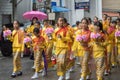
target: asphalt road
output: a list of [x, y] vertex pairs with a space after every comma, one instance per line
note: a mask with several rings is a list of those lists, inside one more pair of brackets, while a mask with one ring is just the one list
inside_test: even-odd
[[[13, 68], [12, 63], [12, 57], [4, 57], [0, 56], [0, 80], [31, 80], [31, 76], [35, 73], [34, 72], [31, 68], [33, 65], [33, 61], [28, 58], [29, 57], [22, 58], [23, 75], [19, 77], [13, 78], [10, 77], [12, 72], [12, 66]], [[39, 75], [40, 76], [39, 79], [34, 79], [37, 80], [57, 80], [58, 78], [57, 74], [56, 76], [56, 72], [55, 70], [51, 68], [51, 69], [48, 70], [48, 75], [46, 77], [42, 77], [40, 72]], [[110, 76], [106, 77], [105, 76], [105, 80], [120, 80], [120, 68], [115, 68], [113, 69], [112, 70], [112, 74]], [[71, 72], [71, 79], [69, 80], [79, 80], [80, 76], [80, 67], [77, 65], [76, 64], [74, 72]], [[91, 65], [92, 71], [91, 80], [96, 80], [95, 73], [94, 65]]]

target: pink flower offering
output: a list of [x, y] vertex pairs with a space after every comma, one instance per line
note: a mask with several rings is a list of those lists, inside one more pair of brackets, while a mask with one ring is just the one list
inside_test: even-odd
[[116, 31], [115, 33], [115, 37], [120, 37], [120, 31]]
[[79, 42], [83, 41], [86, 41], [86, 35], [81, 35], [83, 36], [78, 35], [76, 38], [76, 41], [81, 41]]
[[3, 33], [3, 37], [7, 37], [11, 35], [12, 34], [11, 30], [5, 30]]
[[46, 34], [52, 34], [54, 31], [54, 29], [52, 28], [47, 28], [45, 31]]
[[28, 37], [27, 37], [25, 38], [24, 39], [24, 43], [27, 43], [32, 41], [32, 39]]
[[97, 33], [96, 34], [92, 32], [90, 36], [92, 39], [96, 39], [100, 37], [100, 35], [101, 34]]

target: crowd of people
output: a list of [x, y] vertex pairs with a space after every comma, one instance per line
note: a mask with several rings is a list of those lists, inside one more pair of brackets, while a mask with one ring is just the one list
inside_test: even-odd
[[[23, 53], [25, 47], [29, 48], [34, 54], [34, 63], [32, 68], [36, 70], [35, 71], [34, 75], [30, 78], [34, 79], [38, 78], [39, 71], [42, 71], [42, 76], [45, 76], [47, 73], [47, 68], [50, 68], [56, 65], [57, 73], [58, 77], [59, 76], [58, 80], [63, 80], [65, 75], [65, 79], [68, 80], [70, 79], [70, 72], [73, 68], [75, 66], [75, 62], [76, 58], [78, 59], [81, 67], [80, 79], [78, 80], [90, 80], [90, 76], [92, 71], [88, 64], [91, 59], [94, 59], [94, 63], [96, 67], [96, 76], [97, 80], [103, 80], [103, 76], [105, 75], [109, 75], [111, 73], [111, 69], [119, 65], [120, 61], [120, 19], [112, 20], [112, 18], [104, 13], [103, 17], [103, 20], [100, 20], [96, 17], [94, 17], [93, 22], [90, 18], [86, 17], [81, 20], [76, 22], [76, 26], [74, 27], [70, 26], [70, 24], [68, 23], [66, 18], [60, 17], [57, 22], [57, 23], [54, 28], [51, 24], [50, 26], [49, 20], [44, 20], [44, 27], [41, 27], [41, 25], [37, 18], [35, 16], [32, 20], [32, 24], [24, 30], [24, 31], [20, 29], [19, 25], [19, 21], [14, 21], [13, 25], [14, 29], [12, 32], [11, 38], [9, 35], [9, 39], [12, 41], [13, 57], [13, 72], [11, 76], [12, 77], [14, 78], [22, 75], [21, 58], [21, 53]], [[25, 40], [29, 39], [29, 40], [25, 42]]]

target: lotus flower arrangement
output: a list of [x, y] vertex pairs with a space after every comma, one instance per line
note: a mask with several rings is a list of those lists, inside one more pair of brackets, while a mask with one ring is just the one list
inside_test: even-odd
[[110, 35], [115, 29], [114, 27], [109, 27], [107, 31]]
[[115, 34], [115, 38], [116, 36], [119, 40], [120, 38], [120, 31], [116, 31]]
[[11, 30], [5, 30], [3, 33], [3, 37], [6, 37], [11, 35], [12, 34]]
[[45, 31], [45, 32], [49, 39], [52, 39], [52, 34], [54, 31], [54, 29], [52, 28], [47, 28]]
[[11, 30], [7, 30], [3, 31], [3, 36], [5, 39], [9, 39], [10, 38], [12, 33]]
[[26, 37], [25, 39], [24, 37], [24, 43], [28, 46], [26, 47], [30, 47], [32, 40], [30, 37]]
[[90, 36], [90, 38], [94, 41], [98, 41], [102, 39], [99, 39], [101, 35], [100, 33], [96, 33], [92, 32]]
[[82, 42], [86, 42], [87, 40], [86, 39], [86, 35], [79, 35], [76, 37], [76, 41]]

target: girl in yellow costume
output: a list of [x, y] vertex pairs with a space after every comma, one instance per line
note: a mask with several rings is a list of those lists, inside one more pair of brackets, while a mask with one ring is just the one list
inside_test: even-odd
[[20, 23], [18, 21], [14, 21], [14, 24], [13, 22], [14, 29], [12, 33], [12, 39], [13, 45], [12, 43], [13, 53], [13, 72], [11, 76], [12, 77], [21, 76], [22, 75], [21, 66], [21, 61], [20, 59], [21, 55], [21, 51], [22, 53], [24, 49], [23, 45], [24, 47], [24, 41], [23, 43], [24, 37], [24, 32], [21, 30], [19, 28]]
[[115, 42], [117, 49], [116, 54], [117, 52], [117, 57], [118, 65], [120, 65], [120, 26], [118, 27], [117, 28], [117, 29], [115, 33]]
[[[68, 27], [65, 27], [62, 25], [58, 27], [60, 28], [56, 30], [58, 31], [55, 30], [54, 39], [56, 39], [55, 46], [55, 52], [57, 59], [57, 74], [59, 77], [59, 79], [57, 80], [63, 80], [64, 77], [63, 77], [66, 71], [66, 65], [68, 50], [68, 42], [70, 41], [70, 37], [68, 29]], [[63, 18], [60, 18], [59, 21], [60, 24], [63, 24]]]
[[103, 30], [106, 31], [108, 26], [107, 23], [107, 19], [108, 15], [107, 14], [103, 14], [103, 18], [102, 22], [103, 26]]
[[102, 24], [99, 22], [97, 22], [93, 25], [95, 25], [94, 30], [95, 31], [91, 33], [91, 41], [90, 45], [92, 48], [93, 53], [93, 57], [95, 61], [96, 68], [97, 80], [103, 80], [103, 76], [105, 65], [105, 52], [104, 54], [105, 50], [105, 36], [103, 32], [102, 31]]
[[[90, 52], [89, 53], [90, 50], [88, 46], [88, 44], [90, 40], [90, 33], [91, 33], [88, 28], [88, 20], [85, 18], [84, 17], [81, 21], [82, 27], [82, 31], [81, 32], [78, 36], [82, 37], [82, 42], [81, 40], [79, 44], [81, 47], [80, 46], [81, 50], [81, 53], [80, 51], [81, 58], [80, 62], [81, 60], [81, 67], [82, 69], [81, 76], [80, 80], [85, 80], [87, 75], [91, 74], [90, 73], [88, 66], [88, 64]], [[77, 38], [76, 39], [77, 41]]]
[[37, 17], [33, 17], [31, 25], [28, 27], [27, 27], [26, 31], [28, 35], [33, 36], [33, 31], [35, 27], [34, 26], [35, 22], [39, 20], [38, 19]]
[[74, 65], [75, 61], [73, 57], [72, 48], [71, 50], [73, 43], [74, 39], [73, 35], [74, 31], [73, 29], [67, 21], [67, 19], [65, 18], [63, 18], [63, 26], [68, 28], [69, 33], [71, 41], [68, 42], [68, 50], [67, 59], [66, 72], [65, 78], [66, 80], [70, 79], [70, 72], [73, 71], [74, 67]]
[[[42, 29], [39, 21], [37, 21], [34, 23], [34, 27], [39, 29], [40, 33], [41, 36], [42, 32]], [[35, 69], [35, 63], [36, 53], [34, 53], [34, 66], [31, 68]], [[36, 38], [34, 37], [36, 36], [31, 36], [32, 39]], [[34, 51], [33, 50], [33, 52], [34, 52]], [[40, 69], [40, 71], [41, 71], [41, 70]]]
[[111, 59], [114, 53], [113, 54], [115, 43], [114, 45], [115, 41], [115, 37], [114, 36], [116, 24], [115, 20], [114, 22], [113, 20], [107, 30], [107, 35], [108, 33], [106, 41], [107, 43], [107, 52], [106, 57], [107, 61], [106, 65], [106, 69], [104, 74], [107, 75], [109, 74], [111, 69], [110, 70], [112, 63], [113, 62], [115, 61], [113, 61], [111, 62], [112, 59]]
[[[88, 26], [90, 31], [93, 31], [94, 27], [94, 24], [93, 26], [91, 18], [87, 17], [88, 22], [89, 22]], [[95, 16], [94, 21], [97, 21], [97, 17], [96, 18]]]
[[43, 70], [43, 66], [41, 65], [42, 59], [42, 55], [44, 50], [46, 46], [45, 40], [44, 37], [43, 38], [40, 34], [40, 32], [38, 28], [34, 28], [34, 32], [33, 30], [35, 37], [34, 39], [33, 37], [33, 48], [35, 55], [36, 53], [35, 64], [35, 73], [31, 78], [33, 79], [38, 78], [38, 73], [42, 68]]
[[[48, 67], [48, 68], [53, 66], [52, 63], [51, 59], [52, 55], [53, 46], [54, 42], [53, 41], [53, 34], [54, 30], [52, 26], [50, 25], [48, 20], [44, 20], [44, 26], [42, 30], [42, 35], [45, 39], [46, 43], [46, 51], [45, 51], [47, 59]], [[50, 30], [53, 30], [51, 31], [50, 32], [49, 34], [49, 29]]]

